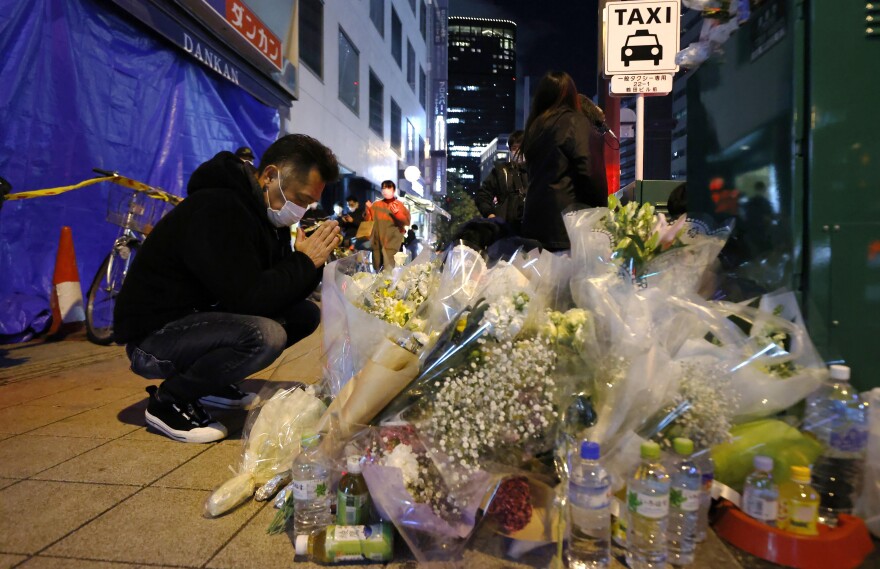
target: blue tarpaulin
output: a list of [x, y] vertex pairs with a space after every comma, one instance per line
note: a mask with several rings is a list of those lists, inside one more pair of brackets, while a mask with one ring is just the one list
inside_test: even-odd
[[[115, 171], [182, 196], [190, 172], [217, 152], [249, 145], [259, 156], [278, 135], [279, 123], [277, 110], [267, 106], [157, 36], [110, 2], [97, 0], [0, 0], [0, 175], [12, 183], [14, 192], [68, 185], [90, 177], [92, 167]], [[60, 229], [64, 224], [72, 227], [78, 268], [84, 295], [101, 261], [109, 251], [119, 229], [105, 221], [109, 193], [125, 191], [106, 182], [56, 196], [4, 202], [0, 215], [0, 341], [21, 340], [45, 328]]]

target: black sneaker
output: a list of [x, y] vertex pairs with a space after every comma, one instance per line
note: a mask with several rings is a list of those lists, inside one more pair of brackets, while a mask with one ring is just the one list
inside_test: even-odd
[[231, 384], [217, 387], [213, 394], [200, 398], [199, 401], [203, 404], [218, 408], [229, 409], [249, 409], [258, 396], [254, 393], [246, 392], [241, 391], [235, 384]]
[[150, 395], [148, 405], [145, 413], [146, 423], [150, 426], [169, 437], [177, 441], [193, 443], [205, 443], [212, 442], [225, 438], [228, 433], [227, 428], [212, 418], [198, 402], [184, 403], [168, 400], [165, 396], [160, 400], [157, 386], [150, 386], [145, 389]]

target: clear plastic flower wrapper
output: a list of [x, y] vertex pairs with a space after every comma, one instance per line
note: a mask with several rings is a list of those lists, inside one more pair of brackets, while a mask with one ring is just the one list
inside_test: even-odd
[[731, 373], [730, 388], [733, 398], [733, 421], [740, 422], [770, 416], [796, 404], [820, 386], [827, 377], [826, 367], [812, 343], [806, 330], [793, 293], [782, 292], [766, 295], [751, 303], [743, 304], [715, 302], [699, 307], [702, 317], [693, 333], [678, 352], [679, 356], [702, 360], [726, 367]]
[[429, 320], [430, 326], [434, 329], [441, 329], [464, 309], [473, 303], [475, 296], [488, 269], [487, 264], [481, 253], [463, 244], [459, 244], [447, 250], [439, 280], [438, 288], [432, 299]]
[[481, 470], [473, 471], [446, 466], [441, 470], [434, 462], [443, 458], [426, 449], [413, 425], [400, 424], [372, 428], [366, 439], [366, 458], [363, 473], [379, 516], [393, 522], [419, 562], [439, 561], [459, 558], [481, 518], [480, 507], [498, 484], [498, 477]]
[[367, 362], [379, 347], [384, 338], [407, 340], [422, 345], [429, 343], [427, 321], [428, 299], [433, 296], [438, 284], [438, 262], [432, 259], [432, 253], [427, 249], [410, 264], [377, 274], [357, 255], [329, 263], [324, 269], [322, 289], [322, 317], [327, 380], [330, 392], [335, 395]]
[[241, 462], [235, 476], [215, 490], [206, 502], [204, 512], [206, 517], [214, 517], [224, 514], [253, 496], [256, 489], [289, 469], [294, 458], [299, 454], [302, 431], [313, 430], [325, 409], [323, 402], [315, 396], [313, 388], [287, 387], [272, 384], [262, 389], [255, 405], [249, 413], [243, 432], [244, 445]]

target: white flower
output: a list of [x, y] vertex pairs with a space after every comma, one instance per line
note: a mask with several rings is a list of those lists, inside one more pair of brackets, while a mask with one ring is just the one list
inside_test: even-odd
[[419, 477], [419, 467], [416, 454], [413, 451], [411, 446], [407, 444], [399, 444], [394, 447], [392, 452], [384, 457], [380, 462], [385, 466], [399, 468], [403, 476], [403, 479], [406, 485], [410, 485], [416, 482]]

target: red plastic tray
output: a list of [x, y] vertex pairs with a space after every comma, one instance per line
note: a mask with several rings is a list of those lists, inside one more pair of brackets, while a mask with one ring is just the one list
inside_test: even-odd
[[855, 569], [873, 550], [873, 543], [864, 522], [859, 518], [847, 515], [840, 515], [837, 529], [819, 524], [819, 536], [802, 536], [789, 533], [766, 525], [748, 516], [729, 501], [722, 499], [714, 519], [713, 528], [721, 538], [738, 548], [760, 558], [778, 564], [799, 569]]

